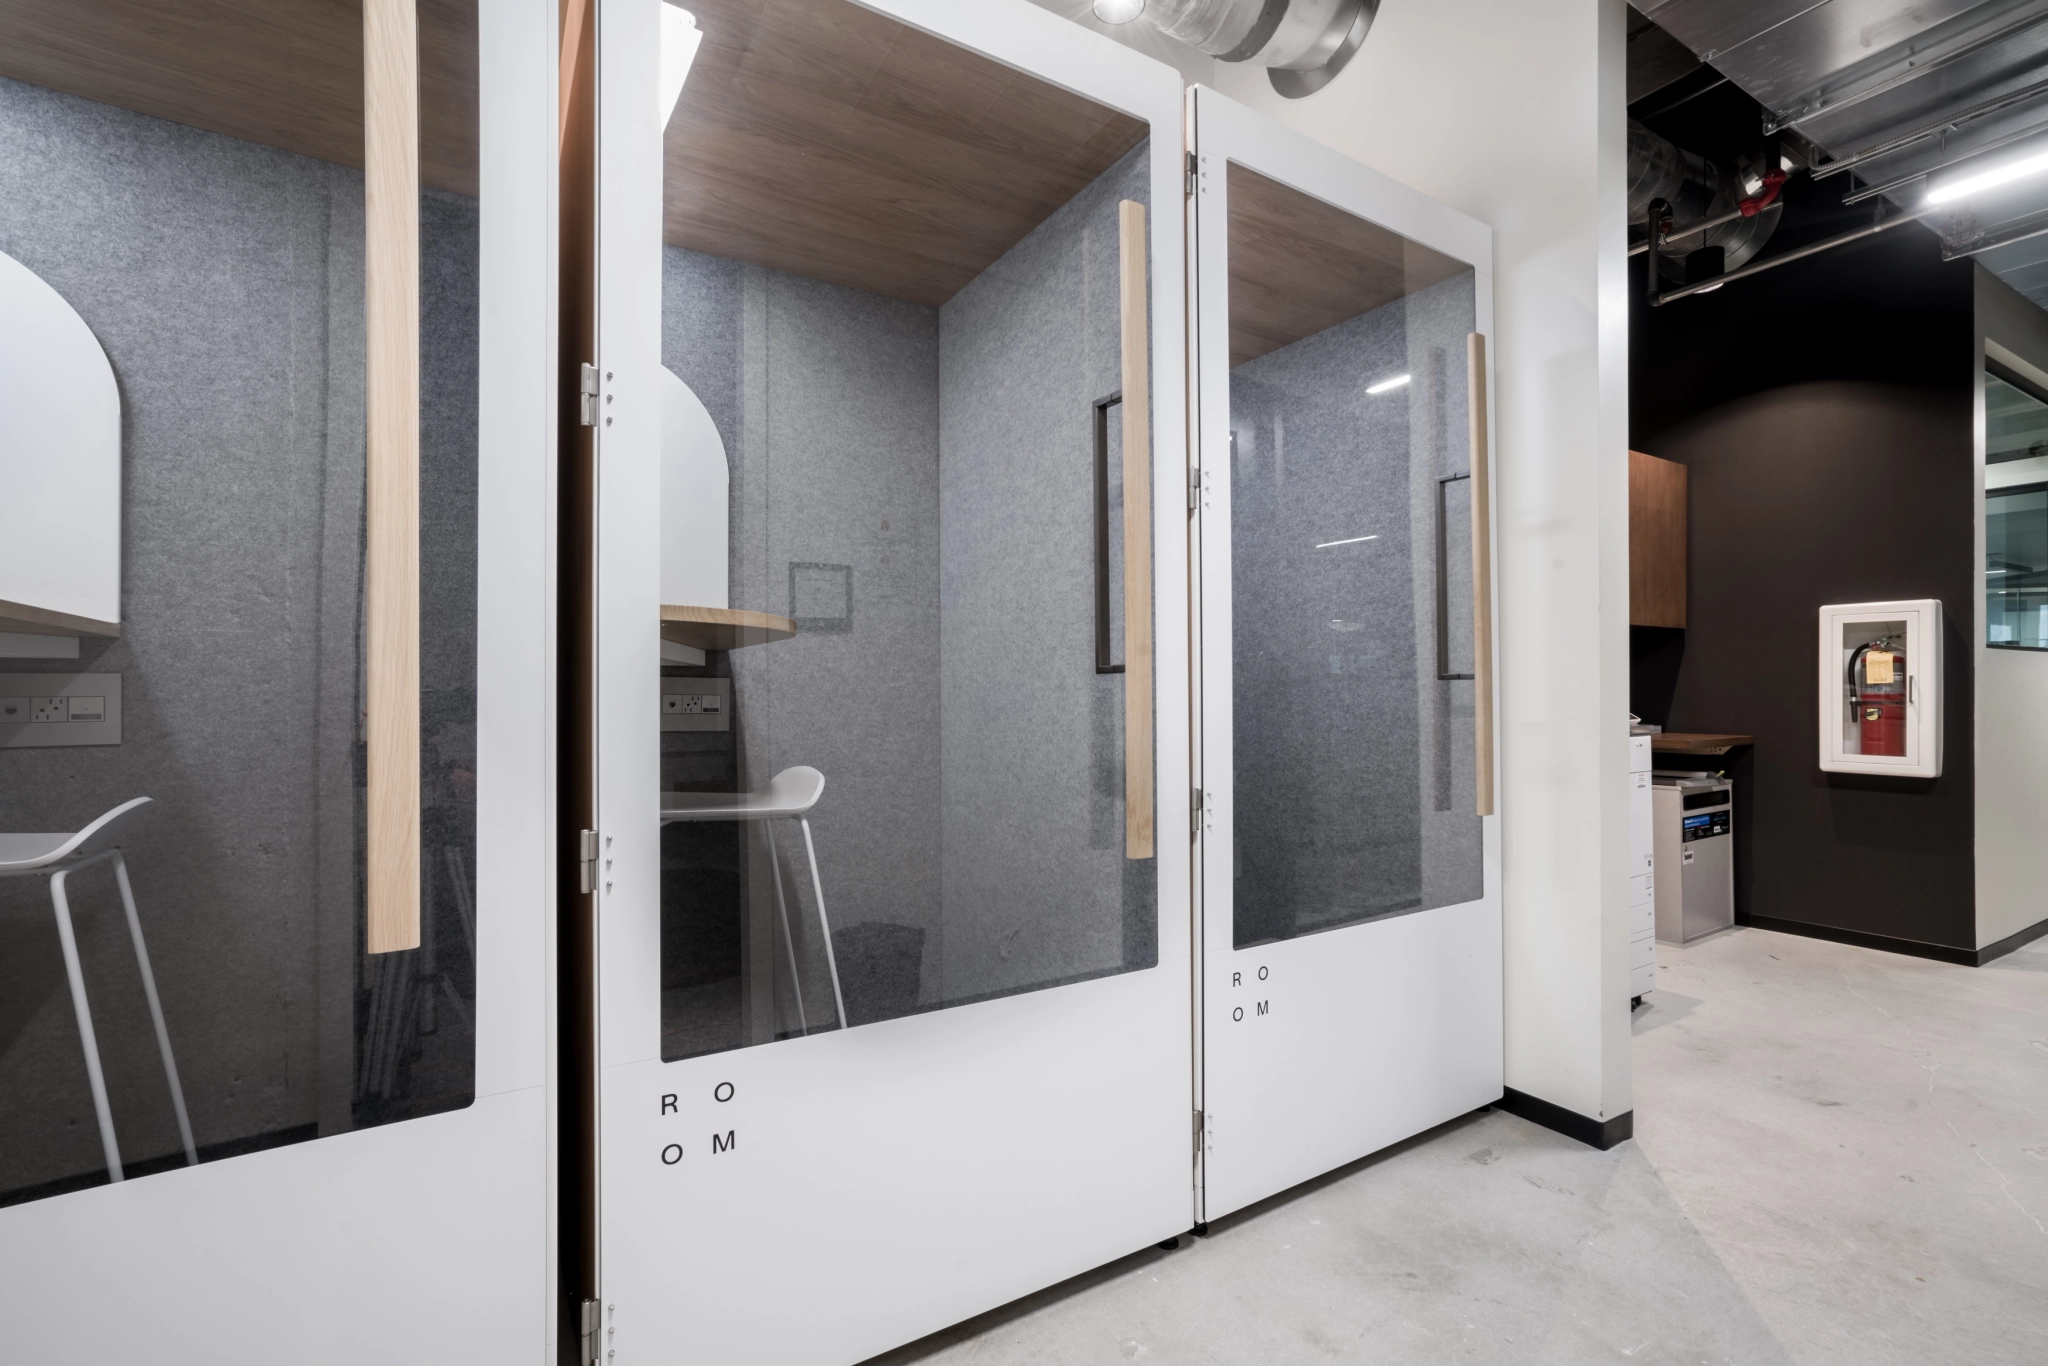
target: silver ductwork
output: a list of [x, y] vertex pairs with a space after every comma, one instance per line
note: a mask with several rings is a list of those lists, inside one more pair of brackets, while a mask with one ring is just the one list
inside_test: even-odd
[[[1741, 216], [1744, 188], [1735, 175], [1705, 158], [1684, 150], [1631, 119], [1628, 128], [1628, 212], [1631, 225], [1647, 224], [1651, 202], [1661, 199], [1671, 205], [1670, 220], [1675, 233], [1660, 250], [1661, 271], [1675, 281], [1684, 282], [1684, 256], [1703, 247], [1722, 247], [1725, 270], [1736, 270], [1754, 258], [1768, 240], [1781, 216], [1781, 205], [1772, 203], [1750, 216]], [[1686, 234], [1687, 227], [1725, 219], [1704, 231]]]
[[1284, 96], [1297, 99], [1322, 88], [1340, 71], [1363, 42], [1377, 12], [1379, 0], [1148, 0], [1143, 16], [1154, 27], [1170, 37], [1226, 62], [1251, 62], [1268, 68], [1273, 87]]

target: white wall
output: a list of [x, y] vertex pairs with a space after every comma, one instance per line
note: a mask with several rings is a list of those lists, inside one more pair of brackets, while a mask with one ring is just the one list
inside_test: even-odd
[[[2048, 827], [2048, 653], [1986, 648], [1985, 606], [1980, 594], [1974, 612], [1976, 763], [1975, 771], [1976, 945], [1981, 949], [2048, 919], [2048, 894], [2042, 890], [2048, 869], [2048, 847], [2041, 835]], [[2000, 360], [2048, 384], [2048, 314], [1981, 267], [1975, 272], [1978, 328], [1982, 343]], [[1980, 369], [1975, 409], [1975, 450], [1977, 465], [1976, 564], [1984, 564], [1983, 480], [1986, 433]]]
[[[1631, 1109], [1626, 929], [1627, 441], [1624, 6], [1621, 0], [1386, 0], [1360, 54], [1328, 88], [1302, 101], [1278, 98], [1262, 69], [1210, 62], [1186, 50], [1159, 53], [1196, 78], [1494, 227], [1496, 247], [1496, 382], [1501, 654], [1507, 1085], [1600, 1120]], [[1037, 0], [1090, 26], [1086, 0]], [[1141, 48], [1162, 41], [1138, 24], [1108, 32]]]

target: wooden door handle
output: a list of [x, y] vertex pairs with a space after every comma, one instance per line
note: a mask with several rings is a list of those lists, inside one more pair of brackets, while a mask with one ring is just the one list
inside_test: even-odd
[[367, 357], [365, 614], [367, 794], [366, 833], [367, 951], [373, 954], [415, 948], [420, 944], [419, 469], [419, 342], [418, 53], [415, 0], [364, 0], [365, 272]]
[[1127, 199], [1119, 204], [1119, 233], [1124, 551], [1126, 854], [1129, 859], [1153, 858], [1155, 847], [1153, 643], [1151, 448], [1149, 429], [1149, 321], [1147, 275], [1148, 248], [1145, 206]]
[[1494, 675], [1492, 645], [1491, 514], [1485, 337], [1476, 332], [1468, 335], [1468, 402], [1473, 590], [1475, 783], [1477, 815], [1494, 815]]

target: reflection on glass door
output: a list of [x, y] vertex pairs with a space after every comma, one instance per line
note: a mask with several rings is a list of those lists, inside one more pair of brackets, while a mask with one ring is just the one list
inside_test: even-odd
[[[1129, 758], [1122, 518], [1126, 283], [1143, 287], [1149, 144], [1142, 124], [839, 0], [749, 5], [716, 0], [693, 7], [702, 42], [667, 128], [664, 152], [662, 694], [662, 1057], [680, 1059], [1146, 968], [1156, 962], [1156, 860], [1127, 837]], [[812, 88], [805, 55], [820, 25], [887, 56], [843, 91]], [[980, 180], [999, 165], [1003, 190], [992, 199]]]
[[1476, 329], [1473, 269], [1234, 163], [1228, 167], [1231, 309], [1229, 378], [1235, 803], [1233, 943], [1241, 948], [1409, 912], [1475, 901], [1482, 895], [1481, 819], [1476, 813], [1468, 337]]

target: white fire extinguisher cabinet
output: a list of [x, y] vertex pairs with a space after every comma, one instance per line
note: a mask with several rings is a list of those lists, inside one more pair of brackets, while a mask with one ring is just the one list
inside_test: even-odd
[[1924, 599], [1825, 606], [1820, 609], [1818, 662], [1820, 767], [1823, 771], [1935, 778], [1941, 773], [1941, 677], [1942, 610], [1940, 600]]

